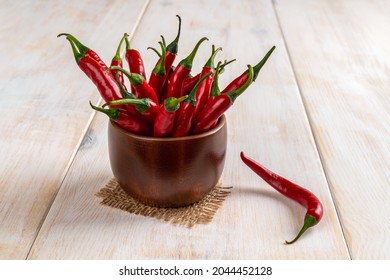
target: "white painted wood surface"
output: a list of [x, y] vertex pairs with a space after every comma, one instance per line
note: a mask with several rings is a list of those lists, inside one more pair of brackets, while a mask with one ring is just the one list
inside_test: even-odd
[[[181, 227], [100, 206], [94, 195], [112, 176], [109, 166], [106, 139], [107, 117], [100, 115], [96, 116], [86, 136], [87, 145], [79, 150], [35, 242], [29, 255], [31, 259], [249, 259], [347, 259], [348, 255], [340, 227], [305, 113], [293, 75], [272, 6], [269, 1], [262, 1], [256, 5], [251, 1], [230, 2], [222, 1], [205, 2], [199, 1], [175, 2], [175, 6], [167, 6], [164, 1], [151, 1], [132, 40], [132, 45], [145, 53], [147, 46], [156, 44], [160, 34], [166, 34], [168, 42], [175, 36], [177, 24], [175, 14], [181, 15], [183, 20], [179, 60], [188, 54], [198, 39], [206, 35], [211, 41], [202, 45], [195, 60], [194, 73], [200, 70], [210, 53], [212, 43], [225, 48], [220, 58], [237, 58], [237, 62], [224, 73], [225, 82], [232, 79], [246, 69], [246, 64], [258, 62], [273, 44], [277, 45], [277, 50], [263, 70], [255, 84], [237, 102], [229, 112], [229, 140], [228, 153], [223, 178], [224, 185], [233, 187], [233, 192], [218, 212], [211, 224], [197, 226], [191, 229]], [[241, 150], [295, 181], [311, 188], [323, 201], [326, 213], [322, 223], [293, 246], [284, 246], [284, 240], [294, 237], [301, 226], [305, 210], [296, 204], [278, 195], [241, 163], [238, 155]], [[145, 56], [148, 69], [155, 63], [155, 55], [148, 52]], [[216, 13], [216, 17], [205, 15], [206, 10], [210, 15]]]
[[2, 1], [0, 12], [0, 54], [1, 58], [0, 75], [0, 124], [1, 128], [0, 145], [1, 162], [0, 167], [0, 259], [25, 259], [43, 220], [58, 190], [89, 124], [92, 114], [88, 101], [96, 102], [99, 98], [95, 88], [77, 67], [69, 45], [65, 38], [56, 38], [57, 34], [64, 32], [71, 32], [90, 47], [95, 47], [105, 60], [110, 60], [116, 50], [119, 41], [124, 32], [131, 32], [145, 5], [146, 1], [81, 1]]
[[353, 259], [390, 259], [390, 253], [390, 202], [390, 116], [390, 22], [389, 17], [390, 1], [315, 1], [276, 1], [276, 7], [292, 62], [320, 152], [325, 170], [330, 184], [346, 235], [346, 239]]
[[[0, 168], [0, 259], [312, 259], [389, 258], [387, 233], [389, 229], [387, 187], [389, 183], [389, 117], [389, 84], [388, 1], [306, 1], [302, 0], [190, 1], [117, 1], [84, 2], [68, 1], [50, 3], [28, 1], [21, 3], [5, 1], [0, 13], [1, 64], [0, 69], [0, 107], [2, 111], [0, 145], [2, 160]], [[178, 61], [190, 52], [197, 40], [206, 35], [210, 39], [200, 47], [194, 62], [194, 73], [199, 72], [210, 53], [212, 44], [223, 47], [218, 59], [237, 59], [221, 76], [221, 87], [245, 70], [248, 63], [255, 64], [274, 44], [277, 48], [255, 82], [228, 112], [229, 144], [225, 168], [222, 179], [224, 185], [233, 187], [232, 193], [219, 210], [212, 223], [190, 229], [104, 207], [94, 195], [112, 177], [107, 150], [107, 117], [101, 114], [93, 115], [87, 101], [98, 102], [97, 90], [76, 66], [66, 39], [55, 37], [59, 32], [71, 32], [99, 52], [106, 61], [110, 60], [122, 34], [133, 31], [132, 46], [142, 51], [149, 74], [156, 60], [155, 53], [145, 50], [149, 46], [156, 46], [161, 34], [170, 42], [176, 34], [177, 24], [176, 14], [182, 16], [183, 22]], [[239, 154], [242, 150], [274, 171], [312, 190], [324, 204], [325, 214], [321, 223], [307, 233], [293, 246], [285, 246], [283, 240], [292, 238], [300, 229], [305, 209], [278, 194], [240, 162]]]

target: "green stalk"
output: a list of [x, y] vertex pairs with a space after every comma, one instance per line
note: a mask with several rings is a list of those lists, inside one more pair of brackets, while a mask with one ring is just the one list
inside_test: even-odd
[[180, 65], [187, 69], [191, 69], [192, 68], [192, 64], [195, 56], [199, 47], [203, 41], [208, 40], [208, 38], [206, 37], [202, 37], [195, 46], [192, 52], [185, 58], [180, 62]]
[[89, 102], [91, 107], [95, 110], [103, 113], [107, 115], [110, 119], [115, 120], [119, 119], [120, 113], [119, 109], [115, 108], [111, 108], [107, 109], [98, 107], [91, 104], [93, 103]]
[[254, 71], [254, 74], [253, 81], [255, 81], [261, 69], [267, 61], [268, 59], [271, 55], [275, 48], [275, 46], [273, 46], [267, 53], [260, 62], [253, 67]]
[[181, 102], [187, 99], [188, 97], [188, 95], [183, 96], [178, 98], [172, 97], [168, 97], [170, 98], [165, 99], [164, 103], [164, 107], [166, 111], [170, 112], [174, 112], [178, 110], [180, 106], [180, 102]]
[[250, 65], [248, 65], [248, 78], [246, 82], [239, 88], [231, 92], [227, 92], [226, 95], [228, 95], [232, 103], [236, 100], [235, 99], [247, 89], [253, 81], [254, 75], [254, 70], [252, 66]]

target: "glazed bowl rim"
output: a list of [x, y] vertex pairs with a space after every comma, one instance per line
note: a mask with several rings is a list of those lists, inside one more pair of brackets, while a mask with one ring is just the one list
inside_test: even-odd
[[176, 137], [164, 137], [144, 136], [140, 135], [129, 132], [118, 126], [113, 120], [109, 120], [110, 124], [116, 129], [120, 131], [120, 133], [124, 134], [132, 138], [137, 139], [141, 141], [158, 142], [174, 142], [190, 140], [194, 140], [202, 138], [205, 138], [211, 135], [216, 133], [224, 127], [226, 123], [226, 117], [224, 114], [219, 118], [218, 123], [215, 127], [205, 132], [198, 134], [188, 136]]

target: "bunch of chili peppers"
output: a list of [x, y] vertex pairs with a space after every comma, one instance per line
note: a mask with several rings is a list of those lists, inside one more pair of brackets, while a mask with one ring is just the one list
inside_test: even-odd
[[[163, 36], [159, 44], [162, 52], [150, 47], [159, 57], [149, 77], [147, 77], [143, 59], [139, 51], [131, 47], [127, 33], [123, 36], [109, 66], [105, 64], [96, 52], [84, 45], [72, 35], [67, 33], [62, 33], [57, 36], [65, 36], [70, 43], [74, 56], [79, 67], [96, 86], [105, 103], [101, 108], [90, 104], [92, 108], [107, 115], [122, 128], [132, 133], [148, 136], [161, 137], [178, 137], [201, 133], [209, 130], [216, 126], [220, 117], [232, 106], [235, 101], [256, 79], [260, 71], [274, 50], [274, 45], [254, 67], [250, 66], [240, 75], [232, 81], [221, 91], [219, 87], [219, 75], [223, 72], [225, 67], [234, 60], [215, 63], [216, 54], [222, 49], [213, 47], [211, 55], [204, 65], [201, 72], [195, 75], [191, 74], [193, 62], [199, 47], [207, 38], [201, 38], [190, 53], [174, 67], [174, 62], [177, 56], [181, 29], [181, 19], [178, 15], [179, 25], [177, 34], [173, 41], [167, 45]], [[302, 229], [292, 241], [286, 241], [286, 245], [293, 243], [309, 228], [316, 225], [321, 219], [323, 215], [323, 206], [314, 194], [264, 167], [241, 152], [241, 158], [244, 163], [280, 193], [296, 201], [307, 209]], [[126, 47], [125, 54], [129, 70], [124, 69], [121, 53], [124, 42]], [[124, 77], [128, 79], [130, 84], [129, 91], [126, 85]]]
[[[62, 33], [57, 36], [65, 36], [71, 46], [74, 56], [79, 67], [96, 86], [105, 103], [101, 108], [90, 104], [92, 108], [107, 115], [122, 128], [132, 133], [146, 136], [161, 137], [178, 137], [201, 133], [209, 130], [216, 126], [220, 117], [232, 106], [236, 98], [242, 94], [255, 79], [275, 48], [271, 48], [261, 61], [254, 66], [249, 66], [244, 72], [231, 82], [221, 91], [218, 84], [219, 76], [224, 70], [226, 66], [234, 60], [215, 63], [216, 54], [222, 49], [213, 47], [211, 54], [200, 72], [192, 76], [191, 72], [194, 59], [201, 44], [208, 39], [204, 37], [199, 40], [191, 52], [175, 66], [174, 62], [177, 57], [181, 28], [181, 18], [177, 15], [179, 22], [177, 34], [173, 41], [167, 45], [163, 36], [159, 44], [161, 51], [150, 48], [158, 54], [158, 59], [149, 77], [147, 77], [143, 59], [139, 51], [131, 47], [127, 34], [124, 34], [112, 59], [110, 65], [106, 65], [96, 52], [84, 45], [73, 35], [66, 33]], [[124, 44], [126, 48], [125, 55], [129, 70], [124, 69], [121, 53]], [[126, 86], [125, 77], [129, 82], [130, 86]]]

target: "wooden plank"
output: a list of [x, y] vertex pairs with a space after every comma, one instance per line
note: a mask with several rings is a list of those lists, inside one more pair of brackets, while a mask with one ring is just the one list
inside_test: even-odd
[[388, 236], [390, 229], [390, 220], [388, 216], [390, 209], [390, 196], [388, 189], [390, 178], [389, 168], [390, 164], [390, 120], [389, 116], [390, 106], [390, 80], [389, 73], [390, 57], [390, 23], [388, 16], [390, 9], [390, 1], [313, 1], [296, 0], [292, 1], [276, 1], [276, 8], [298, 81], [321, 153], [324, 165], [343, 225], [353, 259], [390, 259], [390, 240]]
[[65, 38], [56, 38], [57, 34], [64, 32], [72, 33], [89, 46], [95, 48], [107, 62], [111, 59], [124, 32], [130, 32], [147, 1], [100, 1], [96, 3], [92, 1], [66, 1], [53, 2], [37, 1], [3, 1], [0, 12], [1, 40], [0, 96], [1, 112], [0, 125], [2, 129], [0, 140], [0, 152], [2, 159], [0, 166], [0, 259], [25, 259], [44, 217], [60, 185], [90, 121], [92, 114], [88, 101], [97, 102], [98, 98], [97, 90], [78, 68], [73, 57], [69, 44]]
[[[99, 205], [99, 200], [93, 196], [112, 176], [107, 155], [107, 118], [100, 114], [96, 116], [86, 137], [88, 145], [79, 151], [29, 255], [30, 259], [295, 259], [347, 259], [348, 255], [338, 220], [292, 72], [270, 1], [220, 1], [182, 1], [169, 5], [164, 1], [151, 1], [131, 44], [144, 54], [147, 46], [156, 45], [160, 34], [164, 34], [168, 42], [175, 36], [177, 23], [175, 14], [182, 15], [183, 22], [178, 61], [189, 53], [198, 39], [205, 35], [211, 40], [201, 47], [194, 63], [193, 73], [198, 72], [209, 55], [212, 43], [224, 48], [218, 59], [237, 58], [237, 62], [226, 69], [221, 80], [221, 87], [246, 69], [246, 64], [258, 62], [273, 44], [277, 49], [257, 80], [228, 112], [229, 144], [225, 168], [222, 179], [225, 186], [233, 186], [232, 193], [209, 225], [197, 225], [190, 229], [134, 215]], [[326, 211], [323, 221], [294, 246], [284, 246], [284, 240], [294, 237], [301, 226], [305, 210], [275, 192], [240, 162], [239, 154], [241, 150], [278, 172], [302, 185], [308, 186], [323, 201]], [[145, 54], [145, 62], [149, 70], [156, 60], [155, 54]]]

